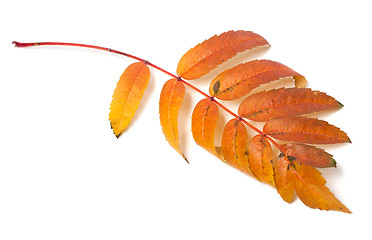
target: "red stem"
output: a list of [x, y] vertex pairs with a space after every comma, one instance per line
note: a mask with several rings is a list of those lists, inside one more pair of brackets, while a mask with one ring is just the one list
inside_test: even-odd
[[128, 57], [134, 59], [138, 61], [143, 62], [152, 67], [174, 78], [177, 78], [177, 76], [153, 64], [143, 59], [130, 54], [129, 54], [109, 48], [106, 48], [93, 45], [82, 44], [74, 43], [54, 42], [41, 42], [27, 43], [23, 43], [15, 41], [11, 42], [16, 45], [14, 46], [16, 47], [20, 47], [20, 48], [24, 47], [41, 46], [51, 45], [56, 46], [71, 46], [88, 48], [101, 50], [110, 52]]
[[[81, 44], [75, 43], [53, 42], [41, 42], [23, 43], [14, 41], [11, 43], [15, 44], [15, 47], [20, 47], [20, 48], [24, 47], [41, 46], [51, 45], [56, 46], [68, 46], [81, 47], [101, 50], [121, 55], [125, 56], [144, 63], [172, 77], [172, 78], [176, 78], [184, 84], [196, 91], [207, 98], [211, 98], [218, 106], [234, 117], [239, 119], [246, 125], [255, 131], [260, 134], [265, 135], [263, 132], [230, 110], [210, 96], [191, 84], [186, 81], [180, 77], [173, 74], [156, 65], [153, 64], [148, 61], [130, 54], [129, 54], [109, 48], [101, 47], [93, 45]], [[280, 151], [280, 145], [271, 138], [266, 136], [270, 142], [272, 142]]]

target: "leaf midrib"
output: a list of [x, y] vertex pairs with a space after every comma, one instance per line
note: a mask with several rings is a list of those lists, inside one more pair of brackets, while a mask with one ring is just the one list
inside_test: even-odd
[[129, 86], [129, 89], [127, 95], [125, 96], [125, 100], [122, 110], [121, 108], [120, 117], [119, 126], [120, 128], [123, 120], [124, 120], [123, 117], [124, 109], [126, 108], [128, 100], [128, 98], [132, 91], [133, 86], [138, 77], [140, 72], [141, 72], [142, 68], [146, 65], [142, 65], [138, 70], [134, 77]]

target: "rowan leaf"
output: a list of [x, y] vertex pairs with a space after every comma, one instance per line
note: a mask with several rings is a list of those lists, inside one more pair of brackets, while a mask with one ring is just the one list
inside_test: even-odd
[[228, 31], [217, 36], [216, 35], [191, 49], [183, 55], [178, 64], [177, 71], [178, 76], [188, 80], [196, 79], [206, 74], [225, 61], [231, 58], [240, 52], [261, 46], [269, 45], [265, 39], [259, 35], [249, 31]]
[[277, 139], [298, 142], [302, 143], [323, 144], [330, 144], [347, 142], [351, 142], [347, 134], [338, 128], [332, 125], [325, 121], [313, 118], [299, 117], [284, 117], [271, 120], [264, 125], [263, 132], [267, 135], [269, 135]]
[[269, 142], [265, 136], [261, 135], [257, 135], [253, 137], [248, 147], [248, 157], [249, 165], [250, 169], [253, 174], [259, 181], [270, 184], [270, 185], [275, 186], [274, 176], [273, 161], [273, 155], [271, 146]]
[[347, 213], [351, 213], [349, 209], [340, 202], [330, 191], [325, 185], [327, 181], [322, 177], [320, 172], [316, 169], [310, 166], [304, 164], [300, 165], [295, 163], [291, 163], [294, 165], [295, 172], [294, 176], [295, 186], [296, 192], [301, 201], [306, 205], [311, 208], [317, 208], [321, 210], [332, 210], [339, 211]]
[[280, 195], [284, 201], [290, 203], [292, 202], [295, 189], [295, 186], [293, 178], [293, 173], [289, 164], [290, 164], [288, 159], [286, 155], [281, 154], [278, 159], [275, 168], [275, 177], [274, 177], [277, 190]]
[[247, 147], [248, 135], [245, 125], [237, 118], [232, 119], [225, 125], [222, 137], [222, 143], [221, 145], [223, 156], [227, 163], [243, 172], [247, 173], [251, 175], [252, 174], [249, 168], [249, 165], [247, 153]]
[[[159, 103], [160, 122], [166, 139], [173, 148], [188, 162], [179, 145], [178, 116], [185, 93], [185, 85], [206, 97], [195, 106], [192, 116], [192, 131], [195, 142], [230, 165], [246, 173], [254, 175], [258, 180], [275, 186], [281, 197], [288, 203], [292, 202], [295, 191], [302, 202], [311, 208], [350, 212], [329, 190], [325, 185], [326, 181], [315, 167], [335, 167], [336, 163], [332, 155], [319, 148], [301, 143], [324, 144], [351, 142], [345, 132], [323, 120], [297, 116], [320, 111], [341, 108], [342, 104], [324, 93], [306, 88], [306, 78], [283, 64], [269, 60], [256, 60], [240, 64], [221, 73], [212, 80], [209, 87], [210, 96], [184, 79], [195, 79], [205, 75], [220, 64], [241, 52], [257, 47], [270, 46], [264, 38], [257, 34], [247, 31], [229, 31], [214, 36], [191, 49], [180, 59], [177, 68], [177, 76], [154, 64], [127, 53], [103, 47], [78, 43], [46, 42], [23, 43], [14, 41], [15, 47], [24, 47], [52, 45], [81, 47], [106, 51], [124, 56], [140, 62], [129, 65], [120, 78], [112, 98], [109, 117], [114, 134], [118, 137], [124, 132], [133, 117], [148, 84], [150, 76], [149, 66], [172, 77], [164, 85], [161, 92]], [[239, 98], [249, 93], [258, 86], [292, 76], [296, 88], [283, 88], [257, 93], [245, 99], [239, 106], [238, 115], [214, 99], [231, 100]], [[234, 117], [224, 127], [221, 147], [216, 147], [214, 141], [219, 113], [218, 107]], [[256, 121], [267, 121], [262, 130], [242, 119], [243, 117]], [[273, 153], [271, 144], [281, 151], [273, 169]], [[258, 133], [248, 144], [248, 134], [246, 126]], [[273, 138], [286, 141], [299, 142], [279, 145]]]
[[343, 105], [336, 101], [333, 97], [329, 96], [322, 92], [312, 90], [308, 88], [281, 88], [269, 91], [265, 91], [254, 94], [248, 97], [240, 104], [238, 112], [240, 116], [247, 118], [254, 121], [268, 121], [275, 118], [287, 116], [293, 116], [311, 113], [321, 111], [341, 108]]
[[[233, 100], [244, 96], [254, 89], [262, 84], [277, 80], [286, 77], [293, 77], [297, 82], [296, 87], [305, 87], [306, 83], [306, 79], [303, 76], [291, 69], [281, 63], [269, 60], [255, 60], [238, 65], [223, 72], [213, 79], [209, 87], [209, 91], [210, 95], [222, 100]], [[305, 86], [303, 83], [305, 80]]]
[[163, 132], [166, 138], [166, 139], [173, 148], [188, 162], [188, 161], [181, 150], [179, 142], [178, 119], [178, 114], [184, 97], [185, 91], [185, 86], [179, 81], [175, 78], [169, 80], [165, 83], [163, 87], [160, 95], [159, 106], [160, 120]]
[[109, 118], [114, 134], [118, 137], [122, 134], [130, 122], [135, 113], [138, 108], [141, 99], [144, 93], [149, 81], [150, 77], [150, 71], [146, 64], [142, 62], [137, 62], [128, 66], [125, 70], [121, 76], [113, 95], [111, 104], [110, 109]]
[[332, 167], [336, 167], [336, 162], [333, 158], [333, 156], [322, 149], [316, 147], [303, 144], [290, 143], [288, 144], [281, 145], [280, 149], [284, 154], [288, 156], [288, 157], [291, 162], [295, 162], [301, 164], [305, 164], [310, 166], [319, 168]]
[[192, 116], [192, 131], [193, 137], [196, 143], [217, 157], [222, 158], [220, 149], [215, 146], [214, 140], [216, 127], [218, 119], [218, 115], [219, 113], [217, 105], [209, 98], [205, 98], [198, 102], [193, 111]]

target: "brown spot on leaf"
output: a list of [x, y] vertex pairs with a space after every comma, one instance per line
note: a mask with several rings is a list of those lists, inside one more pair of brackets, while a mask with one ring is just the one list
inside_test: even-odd
[[214, 94], [217, 94], [219, 92], [220, 82], [218, 81], [214, 84], [213, 88]]

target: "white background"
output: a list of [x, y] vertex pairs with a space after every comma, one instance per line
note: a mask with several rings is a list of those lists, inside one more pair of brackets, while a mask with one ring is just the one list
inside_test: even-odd
[[[371, 239], [371, 143], [370, 113], [371, 79], [371, 17], [369, 1], [208, 1], [43, 1], [5, 1], [0, 4], [1, 37], [0, 44], [0, 239], [258, 239], [319, 239], [360, 236], [364, 239]], [[309, 209], [298, 198], [291, 204], [285, 203], [273, 188], [257, 181], [224, 164], [199, 147], [193, 142], [190, 130], [191, 109], [202, 97], [188, 89], [179, 119], [182, 147], [190, 162], [189, 166], [165, 141], [158, 118], [158, 101], [162, 84], [170, 77], [151, 68], [152, 76], [140, 107], [127, 132], [118, 140], [113, 134], [108, 120], [109, 106], [116, 83], [123, 70], [134, 61], [124, 57], [96, 50], [60, 47], [14, 48], [11, 41], [59, 41], [85, 43], [121, 50], [145, 59], [174, 73], [179, 59], [190, 48], [215, 34], [238, 29], [254, 31], [267, 39], [272, 47], [261, 57], [281, 62], [307, 77], [311, 88], [328, 93], [345, 105], [340, 111], [321, 115], [326, 120], [347, 132], [353, 143], [326, 147], [338, 162], [338, 168], [321, 170], [329, 188], [353, 213], [349, 214]], [[194, 81], [195, 85], [207, 90], [207, 83]]]

